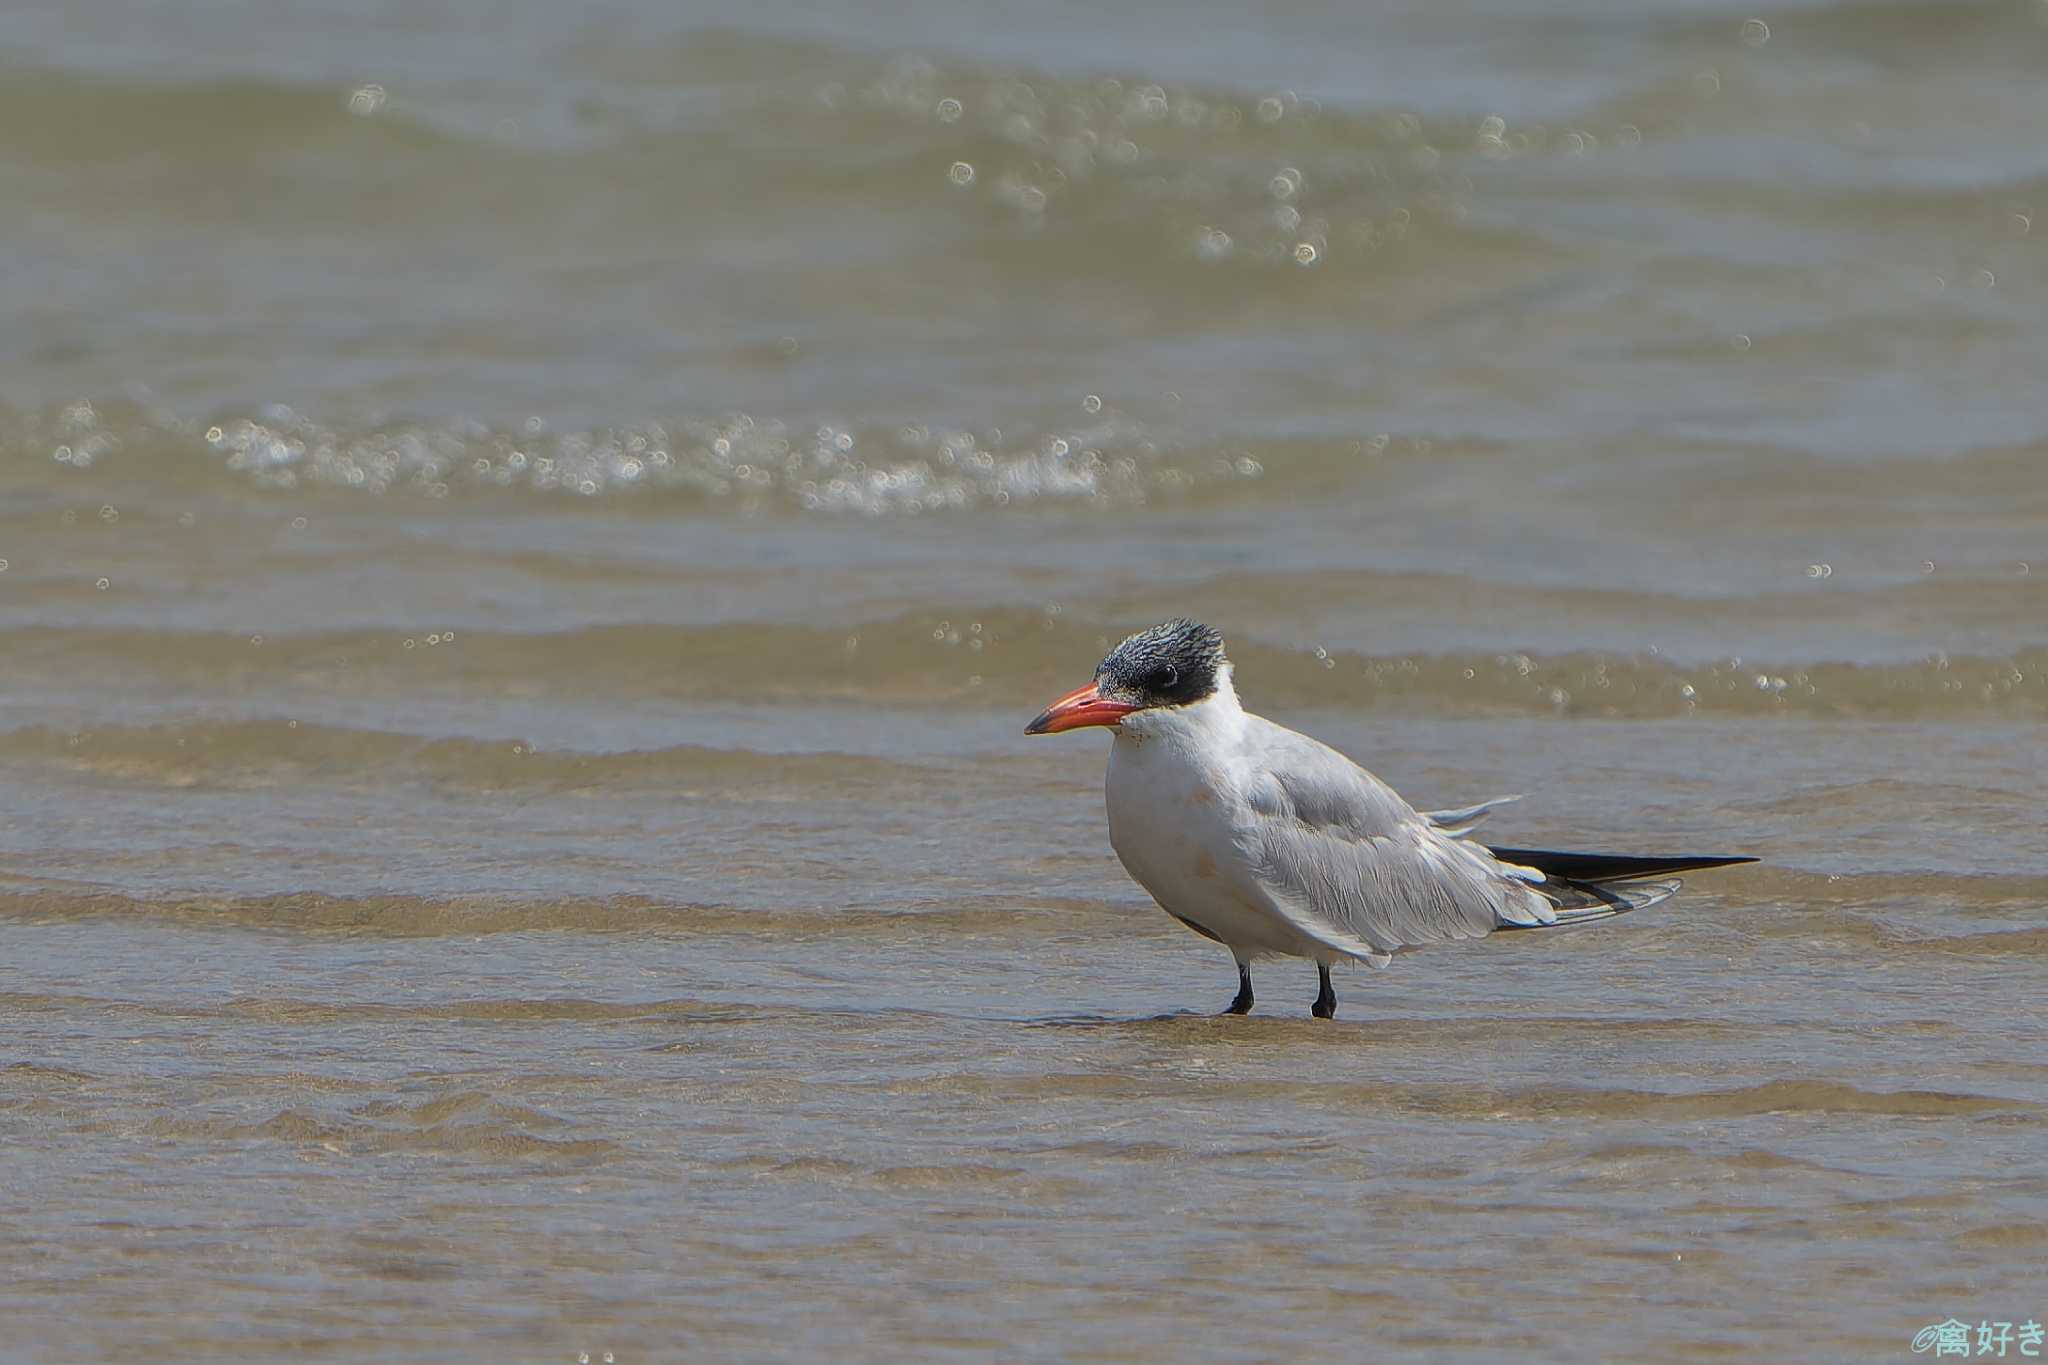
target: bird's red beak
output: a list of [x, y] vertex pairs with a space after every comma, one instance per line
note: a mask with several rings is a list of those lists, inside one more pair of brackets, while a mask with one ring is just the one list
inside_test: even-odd
[[1045, 734], [1092, 726], [1114, 726], [1126, 715], [1139, 708], [1131, 704], [1102, 697], [1096, 684], [1091, 682], [1060, 697], [1030, 722], [1025, 731], [1027, 735]]

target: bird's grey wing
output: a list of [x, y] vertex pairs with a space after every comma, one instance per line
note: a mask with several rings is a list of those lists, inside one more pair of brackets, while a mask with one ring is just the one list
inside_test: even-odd
[[1248, 821], [1239, 834], [1254, 898], [1305, 936], [1326, 947], [1382, 965], [1401, 947], [1487, 935], [1500, 926], [1550, 923], [1556, 915], [1548, 900], [1527, 883], [1532, 874], [1501, 864], [1482, 848], [1454, 837], [1348, 758], [1308, 738], [1277, 728], [1262, 746], [1272, 760], [1246, 787]]

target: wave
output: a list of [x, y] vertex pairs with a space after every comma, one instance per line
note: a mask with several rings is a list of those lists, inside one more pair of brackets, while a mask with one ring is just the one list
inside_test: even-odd
[[[97, 919], [135, 919], [187, 925], [400, 938], [428, 938], [529, 932], [634, 933], [679, 936], [746, 936], [796, 942], [844, 938], [888, 942], [921, 942], [933, 937], [1009, 934], [1025, 939], [1085, 932], [1092, 926], [1109, 933], [1144, 909], [1049, 898], [1021, 904], [1016, 899], [963, 897], [890, 911], [783, 909], [671, 903], [641, 897], [535, 900], [494, 897], [437, 898], [401, 895], [349, 897], [302, 893], [249, 897], [143, 898], [107, 891], [72, 889], [0, 890], [0, 918], [37, 922]], [[466, 1011], [511, 1009], [516, 1012], [645, 1011], [654, 1007], [558, 1002], [433, 1006], [467, 1018]]]
[[[881, 909], [679, 903], [638, 896], [533, 899], [505, 896], [436, 897], [400, 894], [147, 897], [89, 887], [28, 885], [0, 890], [0, 918], [29, 921], [135, 919], [204, 926], [403, 938], [542, 932], [746, 937], [789, 942], [921, 943], [954, 936], [1035, 941], [1050, 937], [1124, 937], [1138, 924], [1163, 933], [1175, 933], [1150, 905], [1071, 898], [955, 895]], [[1748, 935], [1836, 941], [1883, 955], [2048, 956], [2048, 929], [1969, 927], [1947, 933], [1911, 929], [1853, 912], [1898, 901], [1963, 911], [1977, 919], [2048, 902], [2048, 878], [2033, 874], [1973, 875], [1867, 873], [1845, 876], [1781, 865], [1744, 868], [1740, 881], [1721, 888], [1755, 910], [1727, 919], [1728, 927]], [[1641, 1020], [1640, 1029], [1653, 1033], [1714, 1028], [1710, 1020]], [[1036, 1020], [1046, 1026], [1124, 1026], [1128, 1020]], [[1971, 925], [1967, 916], [1949, 916], [1947, 925]], [[598, 1008], [557, 1002], [548, 1009]]]
[[42, 726], [0, 732], [0, 762], [39, 763], [106, 780], [181, 788], [260, 788], [309, 778], [345, 782], [386, 782], [396, 774], [467, 791], [619, 792], [652, 788], [679, 794], [696, 787], [781, 786], [843, 794], [932, 781], [933, 766], [835, 752], [774, 753], [684, 745], [659, 749], [600, 753], [540, 749], [528, 741], [436, 738], [278, 720], [259, 720], [61, 729]]
[[83, 401], [35, 411], [0, 411], [0, 471], [15, 488], [71, 489], [115, 479], [125, 491], [188, 492], [224, 480], [251, 491], [386, 494], [428, 499], [539, 495], [563, 501], [628, 499], [650, 511], [720, 502], [751, 510], [910, 515], [1037, 504], [1111, 502], [1121, 505], [1257, 480], [1265, 467], [1242, 442], [1170, 442], [1091, 397], [1067, 421], [1038, 430], [950, 427], [942, 423], [822, 424], [744, 414], [556, 431], [535, 420], [512, 428], [470, 421], [329, 425], [275, 404], [255, 414], [191, 421], [165, 409]]
[[[699, 510], [882, 517], [1100, 507], [1125, 515], [1152, 505], [1179, 511], [1263, 499], [1274, 504], [1440, 478], [1480, 477], [1512, 447], [1490, 437], [1390, 432], [1317, 434], [1275, 425], [1223, 434], [1180, 419], [1169, 404], [1139, 415], [1089, 394], [1067, 411], [1004, 427], [929, 420], [848, 422], [737, 412], [557, 429], [532, 416], [512, 425], [475, 420], [321, 421], [282, 404], [193, 418], [161, 405], [84, 399], [36, 408], [0, 407], [0, 484], [12, 493], [119, 497], [126, 504], [174, 503], [200, 491], [236, 492], [299, 506], [310, 496], [473, 502], [611, 514], [624, 507], [652, 516]], [[1949, 496], [1960, 483], [2017, 514], [2041, 505], [2042, 442], [1979, 445], [1935, 460], [1888, 461], [1876, 489], [1836, 488], [1821, 516], [1913, 534], [1924, 522], [1923, 501]], [[1812, 489], [1839, 480], [1839, 463], [1813, 451], [1680, 440], [1666, 453], [1672, 490], [1716, 504], [1744, 505], [1750, 523], [1787, 534], [1809, 529], [1817, 512]], [[1776, 508], [1767, 495], [1775, 488], [1799, 494]]]
[[[941, 617], [923, 612], [831, 627], [786, 624], [610, 625], [557, 633], [353, 631], [277, 636], [153, 630], [28, 627], [0, 631], [0, 647], [24, 690], [39, 675], [62, 681], [103, 672], [151, 677], [207, 693], [273, 688], [280, 696], [447, 695], [518, 684], [522, 695], [780, 703], [840, 700], [922, 707], [1032, 707], [1067, 687], [1123, 634], [1122, 628], [1056, 611], [1008, 607]], [[1690, 663], [1655, 654], [1482, 652], [1382, 655], [1321, 647], [1297, 648], [1238, 637], [1231, 656], [1265, 708], [1378, 709], [1437, 715], [1652, 719], [1698, 716], [1872, 719], [2038, 719], [2048, 714], [2048, 646], [1998, 655], [1934, 655], [1911, 661], [1866, 663], [1733, 657]], [[50, 749], [49, 739], [20, 742]]]
[[[482, 1092], [462, 1092], [411, 1105], [377, 1100], [344, 1112], [318, 1112], [301, 1107], [289, 1107], [259, 1121], [186, 1115], [152, 1118], [142, 1130], [150, 1136], [192, 1142], [271, 1141], [315, 1145], [339, 1153], [398, 1153], [467, 1158], [484, 1161], [540, 1161], [585, 1165], [621, 1155], [624, 1148], [610, 1139], [544, 1136], [528, 1130], [557, 1128], [563, 1123], [524, 1106], [506, 1104]], [[439, 1278], [437, 1273], [422, 1274], [414, 1267], [413, 1278]]]
[[[1364, 1085], [1317, 1081], [1214, 1082], [1237, 1100], [1306, 1104], [1315, 1108], [1485, 1121], [1566, 1118], [1661, 1121], [1701, 1121], [1771, 1114], [1852, 1114], [1907, 1117], [1979, 1117], [1997, 1114], [2008, 1121], [2039, 1122], [2045, 1106], [2030, 1101], [1991, 1095], [1926, 1089], [1876, 1090], [1827, 1078], [1805, 1077], [1685, 1093], [1561, 1086], [1500, 1090], [1477, 1085], [1386, 1082]], [[1100, 1101], [1186, 1098], [1192, 1082], [1182, 1073], [1163, 1077], [1054, 1073], [1028, 1077], [949, 1077], [943, 1081], [888, 1084], [888, 1088], [909, 1093], [958, 1088], [996, 1100], [1034, 1102], [1077, 1095]], [[1222, 1026], [1215, 1019], [1187, 1017], [1149, 1022], [1152, 1033], [1185, 1035], [1188, 1042], [1213, 1037]], [[1310, 1021], [1271, 1021], [1269, 1036], [1316, 1033]]]

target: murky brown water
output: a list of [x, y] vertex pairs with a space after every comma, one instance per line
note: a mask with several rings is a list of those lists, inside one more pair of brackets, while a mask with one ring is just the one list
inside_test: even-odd
[[[507, 14], [458, 0], [368, 12], [196, 2], [156, 14], [74, 0], [18, 7], [0, 33], [0, 983], [0, 1357], [54, 1359], [1471, 1358], [1905, 1359], [1926, 1324], [2048, 1318], [2047, 419], [2038, 382], [2048, 343], [2048, 21], [2027, 4], [1551, 5], [907, 6], [707, 16], [629, 1]], [[1025, 741], [1021, 724], [1126, 629], [1185, 612], [1226, 628], [1247, 704], [1340, 745], [1426, 805], [1529, 792], [1489, 833], [1516, 843], [1752, 851], [1764, 866], [1696, 876], [1681, 900], [1613, 925], [1425, 952], [1340, 977], [1341, 1018], [1311, 1021], [1312, 971], [1265, 966], [1252, 1018], [1214, 1019], [1235, 984], [1227, 957], [1153, 909], [1107, 850], [1099, 739]]]

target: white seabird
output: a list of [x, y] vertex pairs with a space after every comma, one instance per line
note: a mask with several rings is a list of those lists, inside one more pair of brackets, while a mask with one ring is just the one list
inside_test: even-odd
[[1226, 1012], [1244, 1014], [1253, 1006], [1250, 963], [1269, 956], [1305, 957], [1317, 962], [1321, 986], [1311, 1012], [1320, 1019], [1336, 1014], [1330, 965], [1350, 959], [1385, 968], [1395, 952], [1429, 943], [1483, 937], [1498, 929], [1546, 928], [1581, 923], [1660, 903], [1679, 889], [1677, 880], [1643, 880], [1685, 870], [1756, 861], [1744, 856], [1632, 856], [1483, 846], [1463, 836], [1508, 796], [1460, 810], [1421, 812], [1355, 762], [1320, 742], [1242, 709], [1218, 631], [1178, 619], [1130, 636], [1102, 661], [1092, 682], [1058, 699], [1027, 726], [1027, 735], [1106, 725], [1114, 732], [1105, 789], [1111, 843], [1128, 872], [1174, 918], [1232, 951], [1240, 985]]

